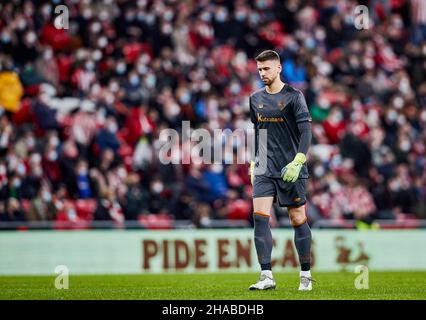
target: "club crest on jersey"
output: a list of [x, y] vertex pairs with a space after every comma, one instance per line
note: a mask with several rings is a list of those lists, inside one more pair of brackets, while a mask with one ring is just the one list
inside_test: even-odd
[[286, 106], [285, 101], [280, 101], [278, 104], [279, 109], [282, 111], [285, 107]]
[[259, 104], [258, 108], [261, 109], [265, 106], [263, 104]]

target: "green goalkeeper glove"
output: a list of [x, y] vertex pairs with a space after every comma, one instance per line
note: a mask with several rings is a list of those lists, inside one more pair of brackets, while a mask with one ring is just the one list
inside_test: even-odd
[[281, 176], [285, 182], [292, 182], [292, 183], [296, 182], [299, 176], [301, 169], [303, 165], [306, 161], [306, 156], [302, 153], [297, 153], [293, 161], [286, 165], [281, 171]]
[[253, 161], [251, 161], [250, 166], [250, 177], [251, 183], [253, 186], [254, 178], [254, 174], [255, 162]]

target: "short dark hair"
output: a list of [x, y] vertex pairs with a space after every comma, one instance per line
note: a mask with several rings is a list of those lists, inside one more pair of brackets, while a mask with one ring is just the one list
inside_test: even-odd
[[259, 62], [262, 62], [270, 60], [276, 60], [280, 61], [280, 57], [279, 55], [276, 51], [272, 50], [265, 50], [255, 57], [255, 60]]

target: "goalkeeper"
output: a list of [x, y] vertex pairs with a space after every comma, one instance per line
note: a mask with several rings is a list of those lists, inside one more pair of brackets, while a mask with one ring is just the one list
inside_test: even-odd
[[287, 207], [291, 223], [294, 229], [294, 239], [301, 267], [299, 290], [304, 291], [312, 290], [312, 279], [310, 270], [311, 231], [308, 224], [305, 209], [308, 173], [306, 165], [306, 155], [311, 142], [311, 118], [303, 94], [298, 90], [285, 83], [280, 79], [281, 67], [279, 55], [274, 51], [268, 50], [263, 52], [256, 57], [258, 71], [265, 87], [253, 93], [250, 97], [250, 115], [255, 128], [255, 157], [250, 166], [250, 172], [253, 186], [254, 228], [254, 238], [257, 255], [262, 271], [258, 282], [250, 286], [250, 290], [259, 290], [274, 289], [276, 285], [272, 274], [271, 255], [273, 244], [269, 222], [272, 203], [277, 201], [280, 206]]

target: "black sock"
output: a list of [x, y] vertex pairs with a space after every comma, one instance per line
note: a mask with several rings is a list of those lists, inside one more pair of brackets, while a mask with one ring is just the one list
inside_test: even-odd
[[261, 265], [261, 269], [262, 271], [265, 270], [270, 270], [272, 269], [271, 264], [272, 263], [268, 263], [264, 264], [259, 264]]
[[261, 266], [262, 270], [271, 270], [271, 255], [273, 243], [271, 230], [269, 224], [269, 217], [254, 213], [254, 237], [255, 245], [259, 263]]
[[311, 243], [311, 231], [309, 226], [307, 222], [305, 223], [301, 225], [294, 228], [295, 232], [294, 237], [295, 245], [298, 252], [299, 260], [301, 267], [301, 271], [310, 271], [310, 265]]

